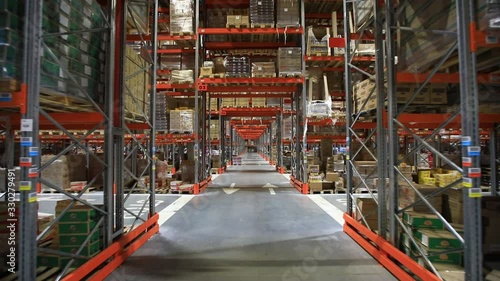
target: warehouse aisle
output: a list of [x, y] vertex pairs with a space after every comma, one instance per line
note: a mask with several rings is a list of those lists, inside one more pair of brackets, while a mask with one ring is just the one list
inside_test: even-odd
[[184, 200], [186, 204], [161, 226], [160, 233], [140, 249], [112, 274], [107, 280], [215, 280], [219, 281], [252, 280], [266, 281], [271, 280], [353, 280], [397, 280], [382, 267], [342, 231], [342, 226], [314, 202], [311, 197], [302, 195], [288, 184], [288, 180], [278, 173], [257, 154], [244, 155], [243, 165], [229, 168], [227, 172], [217, 177], [211, 187], [200, 196], [183, 196], [177, 200]]

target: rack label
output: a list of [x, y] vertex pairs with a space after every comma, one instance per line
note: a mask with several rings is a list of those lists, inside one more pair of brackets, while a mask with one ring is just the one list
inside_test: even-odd
[[29, 194], [28, 197], [28, 202], [31, 203], [37, 202], [37, 193], [35, 192], [33, 192]]
[[472, 179], [470, 178], [463, 178], [463, 186], [468, 188], [472, 188]]
[[481, 148], [478, 146], [471, 146], [467, 148], [468, 154], [468, 156], [480, 156], [480, 154]]
[[0, 102], [11, 102], [12, 100], [12, 94], [10, 93], [0, 93]]
[[20, 143], [22, 147], [27, 147], [32, 146], [33, 142], [33, 138], [31, 137], [21, 137], [20, 139]]
[[32, 165], [32, 158], [30, 157], [21, 157], [20, 160], [20, 166], [25, 167], [31, 167]]
[[30, 191], [32, 186], [32, 182], [30, 181], [20, 181], [19, 184], [20, 187], [19, 188], [20, 191]]
[[463, 136], [462, 139], [462, 145], [464, 146], [468, 146], [472, 145], [472, 138], [469, 136]]
[[462, 160], [462, 166], [465, 167], [472, 167], [472, 158], [470, 157], [463, 157]]
[[30, 168], [28, 172], [28, 177], [31, 178], [36, 178], [38, 175], [38, 169], [36, 168]]
[[468, 171], [468, 176], [471, 178], [480, 178], [481, 176], [481, 169], [479, 168], [469, 168]]
[[470, 189], [469, 190], [469, 198], [481, 198], [482, 196], [481, 189], [479, 188], [472, 188]]
[[20, 131], [23, 132], [32, 132], [33, 130], [33, 119], [22, 119], [21, 122], [21, 126]]
[[30, 147], [29, 150], [29, 156], [31, 157], [35, 157], [39, 155], [38, 151], [38, 147]]

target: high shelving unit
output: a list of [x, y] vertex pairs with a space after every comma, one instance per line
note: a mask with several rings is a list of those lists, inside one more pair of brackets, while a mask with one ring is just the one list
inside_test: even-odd
[[[142, 175], [155, 174], [155, 104], [156, 64], [145, 63], [142, 69], [131, 75], [125, 74], [124, 68], [130, 58], [125, 56], [125, 25], [130, 24], [138, 27], [137, 14], [140, 10], [146, 15], [151, 8], [152, 23], [157, 23], [158, 4], [153, 1], [109, 1], [101, 5], [95, 1], [85, 1], [82, 6], [74, 7], [65, 2], [60, 5], [39, 1], [24, 1], [24, 16], [22, 78], [21, 90], [3, 94], [0, 104], [0, 115], [5, 127], [4, 142], [7, 146], [6, 166], [11, 169], [18, 161], [21, 167], [19, 182], [19, 200], [18, 249], [19, 264], [17, 269], [19, 280], [35, 280], [39, 272], [68, 280], [80, 280], [90, 274], [97, 278], [103, 278], [159, 230], [155, 210], [155, 176], [151, 177], [148, 186], [139, 180]], [[47, 245], [45, 236], [57, 229], [61, 218], [76, 204], [88, 207], [96, 211], [98, 219], [76, 253], [65, 252]], [[99, 167], [99, 172], [82, 187], [81, 191], [71, 192], [48, 178], [52, 165], [79, 165], [75, 162], [69, 163], [65, 157], [77, 150], [85, 152], [88, 166], [90, 161]], [[88, 53], [94, 38], [101, 38], [102, 80], [104, 88], [93, 88], [75, 71], [77, 63], [70, 60], [69, 68], [63, 50], [70, 49], [69, 56], [82, 55], [78, 58], [85, 67], [85, 74], [90, 75], [87, 68], [96, 66], [91, 64], [85, 65], [94, 54]], [[38, 202], [37, 194], [43, 189], [57, 192], [69, 200], [67, 205], [57, 210], [55, 218], [42, 229], [37, 229], [37, 217], [38, 207], [47, 202]], [[128, 81], [142, 75], [147, 78], [144, 86], [151, 85], [140, 112], [129, 110], [125, 104], [128, 99], [137, 99], [133, 94], [139, 90], [128, 88]], [[135, 40], [140, 48], [153, 50], [147, 56], [151, 62], [156, 60], [156, 24], [152, 24], [146, 37], [143, 29], [139, 29]], [[57, 80], [46, 80], [46, 64], [40, 62], [50, 58], [65, 80], [59, 80], [59, 85], [69, 84], [67, 89], [50, 90], [40, 86]], [[96, 232], [103, 236], [99, 254], [91, 258], [82, 259], [81, 251]], [[98, 180], [102, 180], [102, 193], [96, 197], [98, 204], [92, 204], [82, 197]], [[146, 196], [140, 208], [126, 207], [130, 199], [130, 193], [140, 189]], [[42, 267], [46, 256], [66, 261], [58, 266], [51, 264], [44, 265], [53, 268], [50, 273], [38, 270], [36, 264]], [[50, 156], [42, 156], [42, 148], [49, 147], [57, 141], [57, 152]], [[137, 166], [138, 152], [147, 160], [143, 170]], [[61, 21], [49, 22], [47, 10], [60, 16]], [[136, 181], [129, 189], [125, 189], [124, 178], [131, 178]], [[15, 159], [14, 146], [21, 145], [20, 161]], [[48, 24], [56, 24], [57, 31], [47, 32]], [[82, 17], [83, 23], [71, 22], [77, 17]], [[63, 25], [69, 16], [71, 26]], [[79, 51], [71, 46], [80, 43]], [[48, 135], [40, 130], [50, 130]]]
[[[465, 0], [447, 4], [412, 1], [398, 2], [394, 1], [355, 3], [344, 1], [344, 21], [351, 23], [344, 26], [345, 46], [356, 46], [345, 50], [345, 89], [347, 100], [347, 136], [348, 160], [347, 167], [348, 207], [344, 230], [394, 274], [399, 278], [419, 278], [425, 280], [439, 280], [443, 273], [434, 255], [448, 256], [464, 254], [465, 280], [483, 280], [483, 254], [481, 212], [480, 154], [475, 152], [489, 140], [490, 150], [490, 164], [496, 172], [496, 134], [499, 118], [499, 114], [482, 114], [479, 105], [489, 101], [495, 103], [493, 96], [485, 97], [481, 84], [486, 86], [486, 91], [494, 92], [496, 70], [483, 55], [499, 47], [497, 43], [488, 43], [496, 37], [490, 37], [473, 24], [478, 21], [474, 2]], [[415, 232], [401, 216], [409, 210], [418, 206], [423, 207], [440, 221], [452, 237], [462, 245], [458, 248], [438, 251], [433, 255], [427, 252], [414, 236]], [[460, 174], [455, 180], [445, 183], [430, 193], [424, 193], [424, 189], [416, 185], [408, 175], [408, 168], [401, 164], [420, 157], [423, 148], [433, 157], [425, 160], [430, 167], [438, 168], [446, 166]], [[453, 189], [457, 189], [463, 202], [463, 230], [457, 229], [456, 221], [445, 219], [435, 202], [439, 197]], [[439, 83], [450, 84], [445, 91], [451, 111], [433, 111], [432, 101], [424, 102], [425, 106], [414, 105], [431, 88], [439, 88]], [[377, 211], [376, 215], [363, 213], [357, 201], [356, 193], [359, 188], [367, 188]], [[377, 52], [374, 56], [359, 60], [353, 55], [360, 44], [374, 39]], [[367, 93], [368, 97], [360, 102], [359, 89], [354, 82], [359, 81], [359, 72], [374, 84]], [[450, 154], [443, 153], [444, 144], [462, 151], [455, 154], [463, 156], [457, 163]], [[375, 161], [375, 168], [367, 169], [359, 165], [361, 159]], [[371, 69], [361, 69], [357, 62], [371, 60], [375, 62]], [[415, 193], [415, 200], [408, 205], [402, 199], [408, 192]], [[413, 249], [412, 258], [402, 252], [406, 242]], [[403, 96], [401, 87], [412, 83], [413, 90]], [[456, 18], [456, 24], [435, 20], [440, 17]], [[491, 185], [491, 193], [497, 195], [497, 179]], [[418, 45], [403, 45], [409, 40], [420, 40]], [[376, 97], [376, 107], [369, 107], [370, 97]], [[487, 3], [482, 3], [481, 12], [485, 12]], [[431, 99], [439, 96], [431, 90]], [[428, 16], [426, 28], [419, 21], [425, 21]], [[375, 217], [378, 225], [369, 222]], [[331, 45], [340, 44], [335, 40], [331, 40]], [[373, 126], [368, 129], [365, 120]], [[378, 179], [372, 186], [371, 182], [374, 178]], [[359, 130], [360, 123], [365, 129]], [[411, 258], [419, 259], [419, 264]], [[412, 19], [404, 18], [410, 14]]]

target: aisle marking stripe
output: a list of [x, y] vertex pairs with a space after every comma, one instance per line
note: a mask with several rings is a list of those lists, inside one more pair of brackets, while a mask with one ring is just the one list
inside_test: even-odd
[[232, 183], [230, 186], [230, 188], [234, 188], [236, 184], [237, 183]]
[[276, 194], [273, 188], [269, 188], [269, 190], [271, 194], [272, 195], [276, 195]]
[[166, 222], [168, 220], [177, 212], [183, 207], [192, 199], [193, 199], [195, 195], [183, 195], [171, 204], [161, 211], [159, 212], [159, 216], [158, 223], [160, 226]]
[[306, 195], [315, 203], [331, 217], [341, 225], [344, 225], [343, 212], [325, 199], [319, 195]]

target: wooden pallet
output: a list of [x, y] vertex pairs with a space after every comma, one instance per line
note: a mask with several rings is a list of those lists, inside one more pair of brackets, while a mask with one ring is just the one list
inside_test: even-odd
[[88, 112], [95, 111], [95, 109], [89, 101], [58, 93], [42, 90], [40, 94], [40, 103], [43, 107], [56, 112], [66, 112], [71, 111], [84, 112]]
[[279, 73], [279, 77], [282, 78], [302, 78], [302, 74], [300, 73]]
[[306, 53], [306, 56], [315, 57], [325, 57], [330, 55], [328, 53], [318, 52], [312, 52], [310, 53]]
[[170, 190], [169, 188], [157, 188], [156, 190], [155, 188], [155, 193], [158, 194], [168, 194]]
[[226, 24], [226, 28], [247, 28], [250, 26], [247, 24]]
[[192, 189], [188, 190], [170, 190], [170, 194], [192, 194], [194, 190], [195, 189]]
[[332, 189], [326, 189], [328, 190], [314, 191], [310, 191], [310, 194], [334, 194], [334, 190]]
[[274, 23], [270, 24], [272, 23], [251, 23], [251, 28], [274, 28], [275, 26], [275, 24]]
[[190, 131], [175, 131], [171, 130], [170, 133], [173, 134], [180, 134], [178, 135], [183, 134], [191, 134], [194, 132]]
[[194, 35], [194, 32], [190, 31], [191, 32], [171, 32], [170, 35], [173, 36], [190, 36]]
[[170, 81], [171, 84], [193, 84], [194, 82], [190, 80], [178, 80], [174, 81]]
[[9, 93], [12, 92], [16, 92], [20, 90], [21, 82], [11, 78], [0, 78], [0, 92], [5, 92]]
[[250, 78], [250, 74], [226, 74], [226, 77], [229, 78]]
[[276, 77], [276, 73], [256, 73], [251, 75], [253, 76], [251, 77], [256, 78], [274, 78]]
[[200, 78], [225, 78], [226, 74], [224, 73], [216, 73], [214, 74], [209, 74], [200, 76]]

